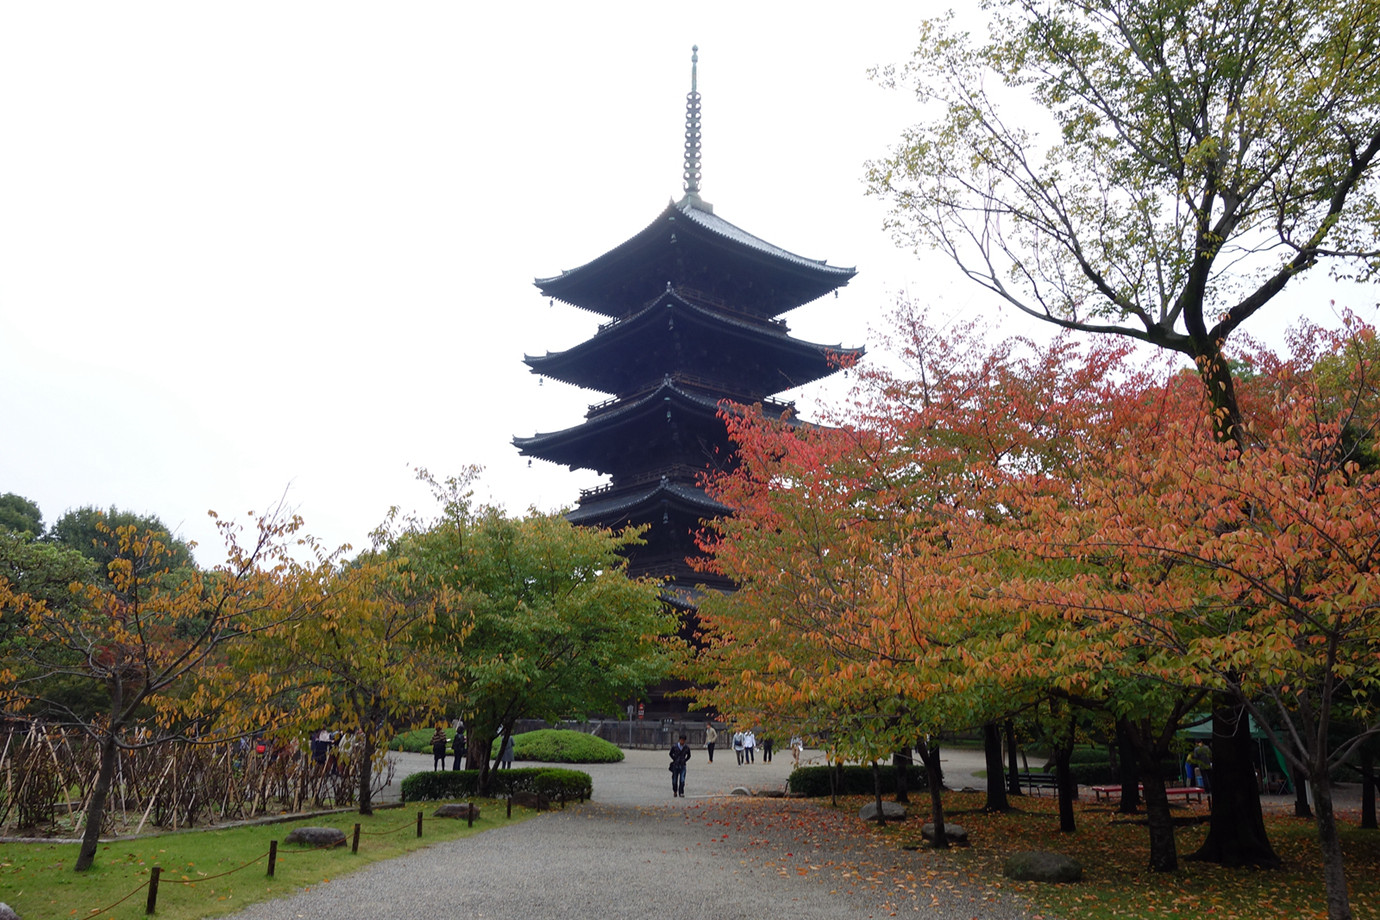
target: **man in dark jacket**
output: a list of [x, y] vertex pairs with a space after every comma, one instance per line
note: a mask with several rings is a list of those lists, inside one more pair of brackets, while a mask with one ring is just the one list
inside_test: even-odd
[[691, 751], [686, 742], [686, 735], [681, 734], [676, 744], [671, 747], [669, 752], [671, 780], [673, 792], [673, 797], [684, 797], [684, 790], [687, 767], [687, 763], [691, 756]]

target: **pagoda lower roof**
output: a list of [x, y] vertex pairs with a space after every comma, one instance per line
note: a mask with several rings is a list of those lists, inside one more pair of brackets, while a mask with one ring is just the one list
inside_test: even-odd
[[[686, 419], [700, 429], [713, 428], [727, 448], [726, 428], [718, 417], [722, 400], [686, 389], [667, 378], [660, 384], [633, 398], [614, 401], [593, 411], [584, 423], [555, 432], [537, 434], [531, 437], [515, 437], [512, 442], [523, 456], [532, 456], [567, 465], [573, 469], [584, 468], [610, 473], [618, 467], [629, 443], [649, 444], [656, 439], [649, 434], [667, 429], [671, 421], [681, 422]], [[672, 416], [663, 422], [659, 416], [664, 412]]]
[[773, 317], [805, 304], [847, 284], [857, 270], [802, 257], [765, 241], [717, 216], [698, 200], [690, 197], [672, 203], [641, 232], [586, 264], [534, 282], [544, 295], [613, 318], [635, 313], [669, 285], [706, 291], [713, 299], [735, 303], [762, 316]]
[[615, 526], [626, 521], [636, 521], [660, 515], [665, 508], [673, 508], [680, 512], [690, 514], [697, 518], [711, 518], [730, 514], [732, 509], [714, 500], [702, 489], [689, 484], [663, 480], [646, 488], [585, 502], [565, 515], [571, 523], [582, 525]]
[[704, 304], [669, 289], [634, 314], [603, 326], [594, 337], [566, 351], [523, 357], [532, 372], [586, 388], [612, 394], [629, 392], [641, 381], [683, 371], [692, 372], [698, 377], [731, 381], [725, 385], [746, 393], [755, 399], [818, 380], [864, 355], [865, 349], [812, 343], [790, 336], [783, 323]]

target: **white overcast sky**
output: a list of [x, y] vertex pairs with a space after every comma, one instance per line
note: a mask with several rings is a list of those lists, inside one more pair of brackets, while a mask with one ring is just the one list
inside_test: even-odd
[[[514, 511], [567, 507], [597, 476], [519, 457], [509, 439], [575, 425], [600, 395], [531, 376], [521, 356], [566, 349], [592, 334], [599, 318], [541, 298], [531, 281], [584, 263], [639, 231], [681, 190], [682, 149], [691, 46], [698, 43], [703, 115], [703, 195], [727, 221], [796, 253], [859, 269], [848, 288], [785, 316], [797, 336], [820, 343], [869, 344], [897, 290], [912, 290], [948, 312], [989, 316], [995, 326], [1015, 319], [974, 287], [958, 282], [940, 256], [898, 251], [881, 228], [884, 205], [863, 195], [864, 161], [881, 156], [919, 114], [913, 99], [870, 83], [866, 68], [905, 60], [923, 19], [949, 2], [726, 2], [174, 2], [4, 3], [0, 13], [0, 489], [38, 501], [49, 524], [70, 508], [92, 504], [157, 514], [214, 564], [221, 552], [207, 509], [235, 519], [285, 498], [325, 543], [362, 545], [391, 505], [430, 510], [414, 466], [449, 475], [470, 462], [485, 466], [479, 495]], [[804, 406], [842, 391], [833, 384], [790, 394]]]

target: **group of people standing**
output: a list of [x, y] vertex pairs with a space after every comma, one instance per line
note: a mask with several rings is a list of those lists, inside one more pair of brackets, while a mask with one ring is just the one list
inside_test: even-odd
[[[433, 770], [445, 770], [448, 740], [444, 727], [438, 726], [432, 736], [430, 741], [433, 755]], [[461, 770], [463, 760], [466, 755], [466, 735], [463, 721], [459, 722], [449, 743], [453, 756], [453, 770]]]
[[763, 763], [770, 763], [773, 755], [774, 743], [770, 737], [764, 736], [759, 742], [753, 730], [749, 729], [745, 731], [735, 731], [732, 737], [732, 746], [739, 765], [755, 763], [757, 752], [760, 747]]
[[[734, 731], [731, 737], [731, 745], [739, 765], [754, 763], [760, 748], [763, 764], [772, 762], [774, 743], [770, 737], [764, 736], [759, 740], [752, 729]], [[688, 763], [691, 757], [691, 750], [687, 742], [687, 737], [683, 732], [669, 750], [672, 791], [674, 797], [683, 797]], [[708, 762], [712, 765], [719, 734], [712, 723], [706, 723], [704, 737]], [[793, 736], [790, 743], [794, 766], [799, 767], [803, 743], [799, 736]]]
[[[437, 727], [430, 740], [433, 757], [433, 770], [445, 770], [448, 743], [453, 757], [452, 769], [458, 771], [462, 769], [462, 764], [467, 754], [467, 739], [464, 721], [456, 721], [453, 738], [448, 739], [443, 725]], [[514, 741], [510, 735], [505, 740], [499, 759], [498, 768], [507, 769], [512, 767], [514, 756]]]

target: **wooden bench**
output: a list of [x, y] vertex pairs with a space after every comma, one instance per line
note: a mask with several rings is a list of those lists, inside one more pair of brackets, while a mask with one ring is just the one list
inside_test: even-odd
[[[1181, 796], [1185, 799], [1185, 803], [1192, 801], [1201, 802], [1205, 791], [1195, 786], [1184, 786], [1182, 787], [1168, 787], [1164, 790], [1170, 798]], [[1094, 792], [1096, 801], [1100, 801], [1105, 797], [1110, 799], [1121, 794], [1122, 789], [1121, 785], [1099, 785], [1091, 787]], [[1143, 793], [1143, 785], [1138, 787]]]
[[1018, 784], [1023, 790], [1027, 790], [1032, 794], [1038, 794], [1037, 790], [1044, 789], [1057, 790], [1057, 778], [1055, 774], [1038, 772], [1019, 772], [1018, 777]]

